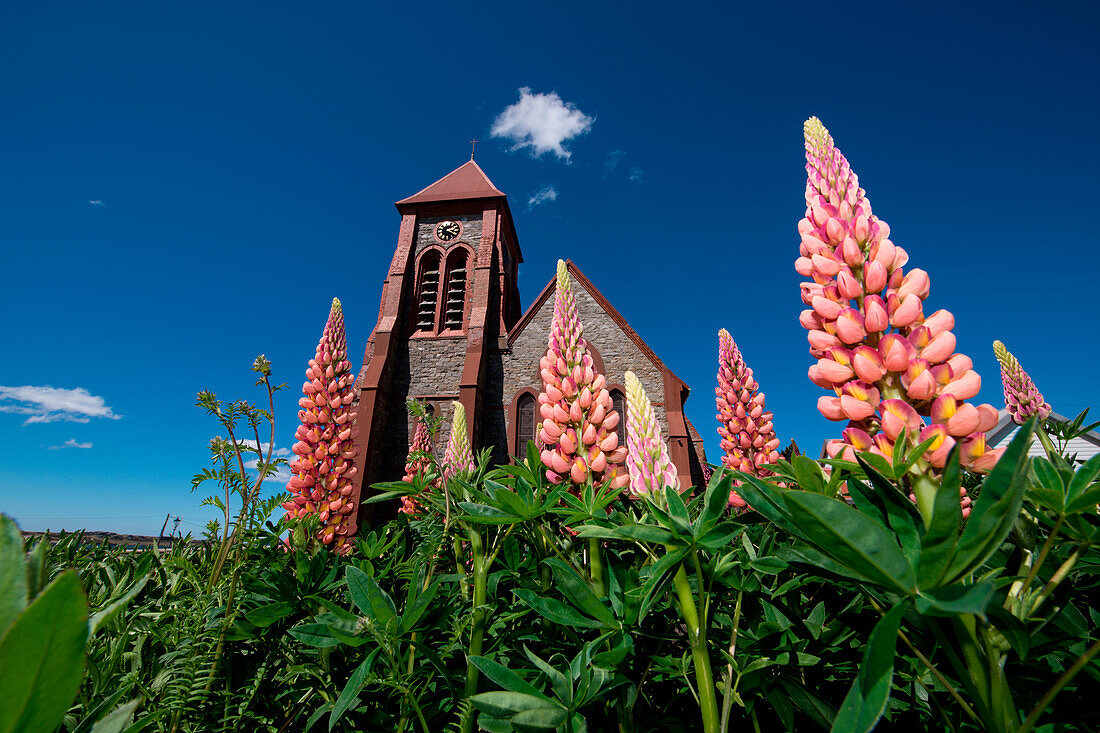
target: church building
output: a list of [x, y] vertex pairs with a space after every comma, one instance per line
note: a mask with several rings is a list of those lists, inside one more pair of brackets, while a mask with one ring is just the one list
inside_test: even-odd
[[[539, 360], [546, 351], [554, 301], [554, 274], [526, 312], [522, 312], [517, 273], [523, 255], [506, 195], [497, 189], [473, 159], [422, 190], [395, 203], [401, 218], [395, 252], [383, 287], [377, 324], [368, 340], [356, 386], [359, 413], [353, 435], [360, 465], [353, 496], [367, 498], [371, 483], [401, 479], [414, 423], [405, 406], [410, 397], [421, 401], [449, 427], [453, 400], [463, 403], [474, 452], [490, 447], [494, 463], [507, 463], [510, 456], [525, 455], [527, 441], [535, 439], [538, 424]], [[686, 485], [702, 485], [703, 441], [683, 412], [690, 388], [667, 367], [578, 267], [568, 262], [585, 337], [599, 371], [605, 375], [616, 409], [621, 413], [620, 444], [625, 444], [625, 371], [634, 371], [651, 398], [674, 462]], [[361, 527], [388, 517], [392, 510], [366, 504], [355, 520]]]

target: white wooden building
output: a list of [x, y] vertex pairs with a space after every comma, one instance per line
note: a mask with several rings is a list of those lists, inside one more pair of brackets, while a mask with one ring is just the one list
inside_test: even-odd
[[[1020, 427], [1012, 419], [1007, 409], [1002, 408], [999, 412], [999, 419], [997, 425], [991, 430], [987, 432], [987, 444], [991, 447], [998, 447], [1008, 445]], [[1085, 461], [1100, 452], [1100, 433], [1094, 430], [1070, 441], [1066, 454], [1072, 455], [1076, 452], [1078, 460]], [[1029, 456], [1045, 456], [1046, 454], [1040, 441], [1035, 438], [1029, 449]], [[1069, 423], [1071, 419], [1052, 411], [1050, 418]], [[1086, 419], [1086, 424], [1094, 422]]]

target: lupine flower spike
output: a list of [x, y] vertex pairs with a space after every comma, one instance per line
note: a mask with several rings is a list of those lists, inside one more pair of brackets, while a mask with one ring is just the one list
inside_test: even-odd
[[456, 401], [452, 402], [454, 408], [450, 433], [443, 460], [443, 478], [450, 478], [457, 475], [466, 476], [473, 472], [476, 467], [468, 435], [466, 412], [462, 403]]
[[596, 371], [584, 337], [566, 264], [558, 260], [555, 302], [547, 352], [540, 361], [543, 391], [537, 396], [543, 421], [538, 435], [543, 444], [541, 455], [548, 479], [555, 484], [565, 480], [579, 486], [589, 481], [599, 484], [609, 480], [614, 488], [622, 490], [630, 480], [623, 466], [628, 447], [619, 445], [616, 429], [621, 417], [614, 409], [604, 376]]
[[[765, 467], [777, 463], [779, 441], [775, 434], [771, 412], [765, 411], [765, 396], [753, 376], [753, 371], [745, 363], [739, 350], [726, 328], [719, 331], [719, 368], [717, 378], [716, 396], [717, 418], [720, 424], [718, 431], [723, 452], [722, 462], [726, 467], [761, 477], [773, 474]], [[736, 492], [731, 492], [729, 503], [739, 509], [747, 505]]]
[[[431, 464], [430, 454], [433, 450], [431, 435], [427, 425], [422, 421], [418, 420], [408, 454], [403, 481], [410, 483], [414, 481], [417, 475], [430, 470]], [[401, 501], [402, 507], [397, 511], [411, 516], [419, 514], [420, 508], [419, 503], [412, 497], [402, 497]]]
[[320, 529], [316, 539], [333, 547], [337, 553], [346, 554], [353, 550], [352, 540], [357, 528], [349, 519], [355, 503], [349, 498], [352, 492], [352, 479], [358, 470], [354, 463], [356, 452], [351, 439], [352, 427], [356, 416], [351, 407], [354, 397], [354, 379], [347, 356], [346, 338], [340, 300], [333, 299], [331, 310], [314, 358], [309, 361], [300, 406], [300, 424], [295, 435], [298, 441], [292, 448], [297, 457], [290, 465], [292, 476], [287, 486], [292, 498], [283, 505], [288, 517], [294, 518], [316, 513], [320, 521]]
[[955, 352], [954, 315], [942, 309], [925, 316], [924, 305], [930, 286], [928, 273], [920, 269], [904, 270], [909, 254], [891, 241], [889, 225], [874, 216], [864, 190], [827, 130], [817, 118], [809, 118], [804, 127], [807, 164], [806, 214], [797, 227], [802, 239], [796, 270], [811, 281], [802, 283], [802, 300], [808, 307], [799, 318], [807, 330], [811, 353], [818, 361], [809, 370], [810, 379], [832, 393], [819, 399], [818, 408], [830, 420], [849, 422], [840, 439], [827, 444], [828, 455], [853, 459], [856, 451], [869, 451], [891, 458], [894, 444], [903, 434], [909, 446], [931, 437], [936, 439], [915, 470], [913, 486], [919, 511], [929, 522], [938, 482], [935, 478], [955, 443], [962, 443], [961, 463], [974, 471], [988, 471], [1004, 450], [989, 450], [984, 433], [997, 423], [997, 410], [991, 406], [965, 403], [979, 392], [981, 381], [969, 357]]
[[1014, 422], [1023, 425], [1031, 415], [1036, 415], [1045, 420], [1051, 413], [1051, 406], [1045, 402], [1043, 397], [1028, 374], [1022, 367], [1016, 357], [1009, 352], [1000, 340], [993, 342], [994, 353], [1000, 365], [1005, 402], [1007, 408]]
[[651, 403], [636, 375], [628, 370], [625, 374], [627, 409], [626, 439], [628, 451], [626, 459], [630, 495], [641, 497], [652, 496], [656, 501], [661, 502], [663, 489], [669, 487], [679, 492], [680, 483], [676, 466], [670, 460], [668, 448], [660, 433], [660, 429]]

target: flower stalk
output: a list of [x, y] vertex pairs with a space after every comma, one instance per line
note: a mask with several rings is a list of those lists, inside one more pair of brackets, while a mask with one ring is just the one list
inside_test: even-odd
[[351, 409], [354, 398], [354, 378], [348, 358], [341, 302], [334, 297], [328, 319], [314, 357], [308, 364], [299, 413], [300, 424], [295, 435], [297, 441], [292, 449], [297, 457], [290, 465], [292, 477], [286, 486], [292, 497], [283, 506], [289, 519], [301, 519], [309, 515], [316, 515], [320, 523], [315, 539], [344, 555], [351, 553], [356, 526], [349, 520], [356, 504], [350, 497], [353, 489], [352, 480], [358, 470], [354, 462], [356, 450], [352, 442], [352, 428], [357, 414]]
[[[928, 525], [939, 480], [951, 449], [960, 444], [962, 465], [975, 472], [990, 470], [1004, 450], [987, 447], [984, 434], [997, 424], [997, 410], [990, 405], [968, 403], [980, 390], [981, 380], [970, 358], [956, 351], [955, 318], [947, 309], [925, 315], [924, 303], [930, 292], [930, 276], [922, 269], [905, 270], [909, 254], [890, 239], [890, 226], [875, 216], [857, 177], [825, 127], [815, 116], [804, 124], [807, 165], [806, 212], [798, 227], [802, 242], [795, 269], [810, 280], [801, 284], [803, 302], [809, 307], [800, 314], [800, 322], [807, 330], [811, 354], [818, 361], [808, 369], [810, 379], [833, 394], [819, 398], [818, 409], [829, 420], [848, 421], [841, 437], [827, 443], [828, 456], [853, 460], [857, 452], [872, 452], [891, 460], [895, 443], [902, 440], [908, 449], [931, 438], [931, 445], [908, 477], [920, 512]], [[969, 499], [962, 498], [963, 514], [969, 514]]]

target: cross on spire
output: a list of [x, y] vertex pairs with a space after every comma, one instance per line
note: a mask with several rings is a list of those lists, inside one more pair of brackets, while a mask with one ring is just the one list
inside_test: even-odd
[[470, 140], [471, 146], [471, 160], [474, 160], [475, 155], [476, 145], [480, 141], [475, 138]]

